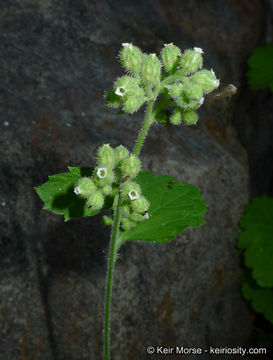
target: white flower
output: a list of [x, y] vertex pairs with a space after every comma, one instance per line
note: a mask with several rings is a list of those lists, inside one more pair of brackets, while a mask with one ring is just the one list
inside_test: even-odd
[[194, 47], [194, 51], [198, 53], [203, 54], [204, 53], [202, 49], [198, 47]]
[[128, 194], [131, 200], [134, 200], [139, 199], [139, 195], [137, 191], [135, 190], [130, 190]]
[[125, 47], [130, 47], [128, 48], [132, 49], [132, 44], [130, 43], [122, 43], [122, 46]]
[[105, 178], [107, 175], [107, 169], [105, 168], [98, 168], [97, 172], [97, 176], [101, 179]]
[[118, 87], [117, 88], [115, 91], [115, 94], [119, 96], [124, 96], [126, 94], [127, 90], [122, 86]]

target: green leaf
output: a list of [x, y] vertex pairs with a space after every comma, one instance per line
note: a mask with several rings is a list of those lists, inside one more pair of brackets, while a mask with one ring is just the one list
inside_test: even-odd
[[241, 218], [240, 223], [241, 228], [245, 231], [240, 234], [238, 238], [238, 247], [245, 250], [245, 264], [252, 269], [252, 274], [260, 286], [273, 286], [273, 198], [264, 197], [258, 198], [254, 198], [251, 203], [246, 206], [245, 211], [245, 215]]
[[154, 118], [155, 118], [155, 122], [156, 121], [163, 123], [171, 124], [170, 119], [170, 117], [172, 113], [167, 109], [161, 109], [161, 110], [157, 112]]
[[141, 187], [143, 194], [150, 201], [149, 218], [143, 222], [138, 224], [130, 230], [121, 232], [120, 237], [121, 241], [130, 240], [139, 240], [156, 242], [158, 243], [172, 240], [177, 235], [182, 232], [188, 227], [196, 227], [200, 226], [204, 223], [203, 216], [206, 211], [206, 204], [202, 201], [200, 192], [195, 186], [181, 182], [175, 178], [163, 175], [155, 175], [149, 172], [141, 172], [135, 180]]
[[248, 80], [249, 84], [253, 90], [257, 90], [262, 89], [268, 87], [273, 91], [273, 45], [266, 45], [268, 46], [259, 47], [254, 50], [253, 54], [249, 57], [248, 62], [250, 69], [247, 73]]
[[[40, 186], [35, 188], [36, 192], [44, 203], [44, 209], [49, 210], [58, 215], [64, 215], [65, 221], [72, 219], [96, 215], [100, 211], [92, 211], [86, 206], [86, 202], [74, 193], [74, 183], [80, 178], [86, 176], [91, 176], [94, 168], [82, 167], [69, 167], [69, 173], [62, 173], [50, 176], [49, 177], [49, 181]], [[111, 207], [112, 200], [109, 196], [103, 209], [104, 210]]]
[[273, 288], [263, 288], [259, 286], [251, 276], [250, 271], [246, 270], [243, 274], [243, 280], [242, 291], [245, 298], [246, 299], [251, 302], [253, 308], [256, 311], [263, 314], [267, 319], [273, 323]]

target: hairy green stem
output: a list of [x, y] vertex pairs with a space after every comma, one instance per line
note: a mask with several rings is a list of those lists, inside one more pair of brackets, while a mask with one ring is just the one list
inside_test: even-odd
[[113, 281], [114, 271], [115, 260], [118, 249], [118, 239], [120, 219], [120, 196], [118, 193], [118, 199], [114, 217], [114, 223], [112, 231], [111, 241], [110, 246], [110, 250], [108, 262], [107, 279], [107, 283], [105, 303], [105, 313], [104, 336], [104, 356], [105, 360], [110, 360], [110, 329], [111, 307], [111, 303], [112, 285]]
[[[111, 301], [112, 287], [114, 272], [114, 268], [117, 252], [122, 242], [119, 239], [120, 211], [121, 199], [118, 193], [118, 199], [116, 209], [115, 207], [114, 221], [111, 239], [107, 275], [107, 283], [105, 303], [105, 312], [104, 335], [104, 360], [110, 360], [110, 331], [111, 309]], [[157, 97], [161, 88], [159, 83], [158, 83], [154, 92], [154, 94], [150, 94], [153, 98], [148, 104], [144, 121], [143, 126], [138, 137], [135, 148], [133, 152], [136, 155], [138, 155], [143, 144], [144, 140], [150, 126], [154, 120], [153, 111], [153, 107], [155, 103]]]
[[141, 130], [136, 143], [133, 153], [136, 155], [138, 155], [143, 144], [145, 137], [152, 122], [153, 117], [152, 116], [153, 106], [155, 102], [153, 99], [152, 101], [150, 101], [147, 107], [146, 113], [142, 129]]

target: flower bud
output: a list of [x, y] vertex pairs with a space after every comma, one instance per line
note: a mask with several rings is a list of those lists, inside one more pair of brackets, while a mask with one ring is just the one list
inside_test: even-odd
[[143, 105], [146, 100], [146, 98], [144, 97], [130, 96], [126, 98], [123, 103], [123, 110], [126, 112], [131, 114], [135, 112]]
[[183, 113], [183, 123], [185, 123], [187, 125], [195, 125], [197, 122], [198, 118], [198, 114], [196, 112], [192, 111], [186, 111], [184, 112]]
[[122, 215], [126, 217], [129, 216], [130, 212], [130, 208], [128, 204], [123, 204], [121, 207], [121, 211]]
[[203, 53], [202, 49], [195, 47], [195, 48], [191, 50], [191, 49], [185, 51], [182, 56], [179, 63], [181, 70], [181, 72], [185, 75], [192, 73], [196, 71], [200, 68], [202, 68], [202, 56], [201, 54]]
[[132, 228], [136, 226], [136, 224], [128, 219], [129, 218], [122, 218], [121, 221], [121, 226], [123, 229], [123, 230], [127, 231], [125, 230], [130, 230]]
[[179, 48], [171, 43], [169, 44], [165, 44], [164, 47], [161, 52], [161, 57], [163, 65], [166, 71], [172, 73], [176, 70], [181, 52]]
[[79, 195], [80, 197], [87, 198], [91, 195], [97, 190], [96, 186], [92, 180], [91, 178], [87, 177], [82, 177], [84, 178], [80, 178], [76, 185], [74, 189], [75, 194]]
[[143, 58], [143, 54], [139, 48], [128, 43], [123, 43], [122, 45], [123, 47], [120, 53], [120, 56], [121, 62], [124, 68], [134, 75], [137, 75], [140, 71]]
[[94, 179], [99, 186], [102, 187], [106, 185], [109, 185], [113, 183], [115, 179], [115, 176], [111, 168], [105, 167], [96, 167], [94, 171]]
[[104, 198], [101, 192], [99, 191], [97, 191], [91, 195], [88, 199], [87, 202], [87, 206], [89, 207], [93, 210], [100, 210], [103, 206], [104, 202]]
[[178, 84], [172, 85], [167, 86], [168, 91], [170, 96], [176, 98], [174, 97], [179, 97], [181, 94], [184, 87], [185, 86], [181, 83], [176, 83]]
[[117, 108], [121, 105], [122, 101], [122, 96], [117, 94], [116, 95], [114, 87], [107, 92], [105, 97], [106, 101], [106, 105], [111, 108]]
[[139, 198], [141, 194], [141, 189], [139, 185], [137, 183], [133, 182], [126, 182], [128, 183], [124, 183], [121, 188], [121, 196], [126, 200], [135, 200]]
[[115, 148], [115, 158], [116, 164], [117, 164], [124, 159], [129, 156], [129, 152], [126, 147], [125, 147], [121, 145]]
[[198, 100], [202, 97], [203, 93], [201, 87], [196, 84], [193, 83], [186, 86], [185, 85], [184, 92], [186, 96], [189, 100], [194, 100], [192, 101]]
[[160, 78], [161, 70], [161, 65], [160, 61], [156, 55], [157, 54], [151, 54], [144, 59], [142, 66], [142, 77], [145, 83], [146, 82], [155, 83]]
[[112, 193], [112, 189], [111, 185], [106, 185], [104, 186], [103, 186], [101, 190], [102, 190], [103, 194], [106, 195], [106, 196], [111, 194]]
[[125, 178], [128, 177], [132, 178], [136, 176], [139, 172], [140, 171], [141, 163], [139, 159], [136, 155], [130, 155], [121, 162], [121, 166], [120, 166], [122, 174]]
[[123, 76], [119, 78], [118, 79], [115, 84], [115, 94], [121, 97], [133, 95], [137, 92], [143, 94], [145, 93], [141, 92], [139, 85], [139, 81], [135, 78], [128, 76]]
[[107, 216], [103, 216], [102, 219], [102, 221], [105, 226], [109, 226], [114, 224], [113, 220], [112, 218]]
[[181, 96], [175, 99], [175, 102], [184, 110], [195, 110], [199, 108], [203, 103], [204, 99], [204, 97], [202, 97], [198, 100], [194, 101], [193, 100], [189, 100], [186, 96], [184, 92], [182, 92]]
[[183, 111], [179, 108], [175, 108], [173, 113], [170, 117], [170, 121], [173, 125], [177, 125], [181, 124], [181, 119], [182, 117], [181, 113]]
[[204, 69], [197, 72], [191, 77], [192, 82], [193, 82], [199, 86], [200, 86], [203, 91], [203, 92], [208, 93], [212, 91], [217, 88], [218, 88], [220, 82], [219, 81], [216, 77], [214, 72], [212, 71], [214, 70], [209, 71]]
[[114, 167], [115, 161], [115, 152], [113, 148], [108, 144], [103, 144], [98, 150], [98, 157], [97, 157], [99, 165], [100, 165], [111, 168]]
[[130, 220], [134, 222], [141, 222], [145, 220], [146, 219], [144, 215], [143, 217], [143, 215], [136, 212], [134, 212], [130, 214], [129, 219]]
[[142, 213], [148, 211], [149, 207], [149, 203], [145, 197], [143, 196], [140, 197], [140, 198], [133, 201], [132, 201], [131, 205], [134, 211], [140, 213]]

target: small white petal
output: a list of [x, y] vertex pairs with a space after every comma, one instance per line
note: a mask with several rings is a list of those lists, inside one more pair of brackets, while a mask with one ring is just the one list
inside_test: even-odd
[[115, 90], [115, 94], [119, 96], [124, 96], [127, 91], [124, 87], [119, 87]]
[[122, 46], [126, 47], [130, 47], [128, 48], [132, 49], [132, 44], [130, 43], [122, 43]]
[[202, 105], [204, 101], [204, 97], [201, 97], [199, 101], [199, 104]]
[[105, 178], [107, 175], [107, 169], [105, 168], [99, 168], [97, 171], [97, 176], [101, 179]]
[[198, 53], [203, 54], [204, 53], [202, 49], [198, 47], [194, 47], [194, 51]]
[[135, 190], [130, 190], [130, 192], [128, 194], [131, 200], [134, 200], [139, 199], [139, 195], [137, 191]]
[[[149, 212], [145, 213], [144, 217], [145, 219], [149, 219], [149, 214], [147, 213]], [[164, 225], [165, 225], [165, 224], [164, 223]]]
[[78, 195], [82, 192], [81, 191], [77, 186], [74, 190], [74, 193]]

